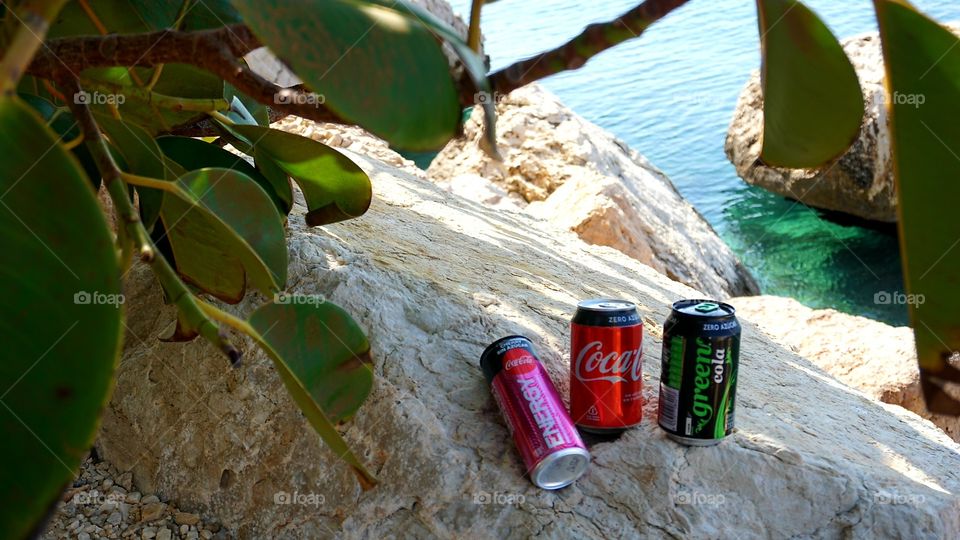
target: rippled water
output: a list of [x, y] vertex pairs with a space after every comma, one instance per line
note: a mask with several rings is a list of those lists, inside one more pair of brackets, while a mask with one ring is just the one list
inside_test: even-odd
[[[612, 132], [643, 153], [668, 174], [686, 198], [694, 204], [757, 277], [765, 294], [792, 296], [811, 307], [828, 307], [906, 325], [906, 308], [875, 304], [875, 293], [903, 290], [896, 237], [891, 234], [827, 222], [813, 211], [741, 182], [723, 151], [724, 138], [738, 96], [751, 71], [760, 66], [754, 1], [746, 0], [693, 0], [652, 27], [641, 38], [599, 55], [580, 70], [549, 78], [544, 85], [580, 114]], [[591, 22], [611, 19], [638, 3], [634, 0], [606, 0], [600, 3], [571, 0], [503, 0], [485, 7], [483, 24], [487, 49], [495, 69], [566, 41]], [[806, 3], [824, 18], [840, 38], [876, 30], [871, 0], [810, 0]], [[953, 0], [917, 0], [913, 3], [940, 21], [960, 20], [960, 3]], [[453, 8], [462, 14], [469, 14], [469, 0], [452, 0]]]

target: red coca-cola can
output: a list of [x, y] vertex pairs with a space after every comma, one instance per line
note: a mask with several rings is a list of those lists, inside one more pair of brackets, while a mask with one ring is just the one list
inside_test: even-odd
[[636, 306], [633, 302], [611, 299], [594, 299], [580, 302], [571, 322], [571, 381], [570, 400], [571, 416], [578, 428], [586, 432], [605, 434], [616, 434], [639, 424], [642, 418], [642, 342], [643, 326]]

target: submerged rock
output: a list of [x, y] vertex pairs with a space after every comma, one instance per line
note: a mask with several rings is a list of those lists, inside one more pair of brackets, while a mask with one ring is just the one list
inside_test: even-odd
[[884, 68], [879, 36], [875, 33], [845, 40], [843, 45], [857, 72], [864, 95], [866, 112], [859, 136], [850, 149], [838, 159], [817, 169], [789, 169], [765, 166], [759, 159], [762, 143], [763, 121], [763, 101], [759, 72], [754, 73], [741, 95], [727, 135], [725, 149], [739, 176], [748, 183], [817, 208], [841, 212], [869, 220], [884, 222], [896, 222], [896, 205], [887, 111]]
[[[717, 298], [755, 294], [760, 291], [753, 277], [700, 214], [678, 192], [668, 177], [635, 151], [599, 127], [583, 119], [538, 85], [531, 85], [499, 97], [497, 129], [502, 165], [477, 150], [482, 131], [480, 113], [477, 109], [465, 127], [465, 137], [450, 142], [429, 167], [430, 178], [453, 193], [494, 204], [525, 207], [528, 212], [566, 230], [572, 230], [588, 243], [612, 247], [672, 278]], [[506, 194], [492, 197], [476, 196], [491, 190]]]
[[[563, 538], [658, 537], [851, 537], [947, 538], [960, 536], [960, 446], [911, 412], [879, 402], [836, 382], [813, 363], [782, 347], [747, 322], [744, 326], [735, 434], [715, 448], [688, 448], [667, 440], [655, 424], [662, 323], [673, 300], [702, 295], [616, 250], [588, 244], [524, 213], [496, 210], [443, 191], [416, 170], [350, 154], [372, 177], [376, 199], [363, 218], [311, 230], [303, 225], [304, 208], [298, 205], [289, 223], [289, 291], [322, 295], [350, 312], [370, 337], [376, 381], [371, 397], [340, 432], [381, 481], [373, 490], [362, 492], [348, 467], [321, 443], [285, 390], [269, 360], [247, 342], [244, 364], [237, 369], [202, 340], [188, 344], [162, 343], [175, 317], [146, 268], [136, 265], [126, 281], [127, 337], [116, 390], [104, 416], [98, 451], [121, 471], [132, 470], [136, 487], [204, 516], [215, 516], [230, 536], [380, 538], [384, 536], [490, 538], [513, 536]], [[599, 295], [635, 299], [645, 322], [645, 419], [617, 440], [593, 443], [591, 468], [574, 486], [555, 492], [536, 489], [522, 474], [521, 463], [478, 366], [479, 354], [490, 341], [513, 332], [530, 336], [562, 395], [567, 396], [569, 319], [578, 300]], [[263, 300], [252, 293], [229, 311], [246, 315]]]

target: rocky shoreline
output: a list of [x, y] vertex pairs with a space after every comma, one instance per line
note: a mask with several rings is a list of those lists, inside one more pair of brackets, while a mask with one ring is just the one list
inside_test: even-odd
[[[948, 493], [960, 490], [960, 478], [954, 467], [960, 447], [928, 422], [901, 408], [881, 403], [834, 380], [820, 368], [745, 323], [738, 431], [717, 448], [689, 450], [666, 439], [654, 423], [660, 347], [659, 328], [673, 300], [703, 294], [612, 248], [584, 243], [576, 234], [522, 211], [498, 210], [449, 192], [380, 142], [356, 130], [292, 120], [283, 125], [340, 146], [371, 175], [375, 191], [374, 205], [365, 217], [319, 229], [304, 228], [300, 204], [290, 218], [290, 291], [326, 297], [352, 313], [371, 339], [376, 379], [373, 395], [342, 433], [380, 478], [379, 487], [362, 493], [348, 469], [318, 440], [288, 397], [268, 360], [249, 346], [243, 367], [232, 370], [206, 343], [175, 344], [156, 341], [174, 318], [145, 267], [135, 268], [126, 284], [129, 335], [115, 393], [104, 418], [97, 450], [119, 470], [133, 472], [133, 484], [203, 516], [215, 516], [227, 534], [243, 537], [378, 537], [402, 530], [413, 536], [494, 538], [512, 533], [601, 539], [614, 530], [628, 535], [943, 536], [960, 535], [959, 500]], [[568, 323], [576, 300], [602, 294], [636, 299], [645, 323], [645, 420], [618, 440], [593, 443], [591, 470], [572, 487], [555, 493], [538, 490], [527, 481], [477, 366], [480, 350], [494, 338], [516, 333], [530, 335], [562, 395], [568, 394]], [[277, 493], [308, 494], [317, 505], [277, 504]], [[252, 295], [238, 306], [222, 306], [233, 313], [246, 312], [261, 301]], [[487, 504], [490, 494], [507, 494], [520, 504]]]
[[[340, 432], [381, 480], [378, 488], [362, 492], [348, 469], [315, 435], [286, 393], [269, 361], [247, 342], [244, 365], [231, 369], [207, 343], [159, 343], [174, 316], [146, 268], [136, 265], [124, 285], [130, 307], [123, 361], [95, 451], [55, 512], [44, 538], [377, 538], [386, 536], [499, 538], [509, 534], [558, 538], [659, 537], [951, 537], [960, 535], [960, 448], [956, 425], [935, 417], [926, 422], [914, 392], [908, 331], [835, 313], [813, 313], [792, 301], [761, 296], [750, 273], [662, 172], [620, 141], [575, 114], [537, 86], [519, 90], [499, 102], [502, 164], [491, 162], [476, 146], [480, 126], [476, 114], [426, 173], [360, 128], [326, 125], [289, 117], [276, 126], [340, 148], [372, 176], [375, 203], [365, 217], [322, 228], [305, 228], [301, 197], [288, 226], [290, 292], [327, 297], [353, 314], [371, 340], [376, 381], [371, 398]], [[479, 352], [493, 339], [518, 332], [530, 336], [562, 395], [568, 395], [568, 322], [577, 299], [611, 295], [637, 300], [644, 322], [644, 423], [615, 440], [593, 441], [591, 470], [573, 486], [554, 493], [535, 489], [527, 481], [477, 366]], [[704, 295], [733, 300], [745, 321], [737, 432], [716, 448], [690, 449], [667, 440], [655, 424], [662, 323], [673, 300]], [[865, 344], [876, 334], [890, 338], [883, 358]], [[264, 300], [252, 294], [229, 312], [245, 313]], [[309, 496], [309, 505], [284, 499], [281, 494]], [[446, 14], [446, 2], [425, 2]]]

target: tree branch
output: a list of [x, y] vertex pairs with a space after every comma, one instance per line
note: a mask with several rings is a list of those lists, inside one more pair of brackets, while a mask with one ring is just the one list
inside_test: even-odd
[[[163, 256], [156, 256], [157, 251], [130, 200], [122, 173], [113, 158], [93, 115], [88, 106], [71, 100], [68, 104], [83, 133], [86, 144], [99, 170], [117, 213], [119, 224], [127, 238], [131, 239], [140, 251], [141, 260], [148, 263], [171, 301], [183, 315], [192, 328], [196, 328], [201, 335], [225, 354], [234, 365], [239, 361], [240, 353], [220, 330], [218, 325], [205, 314], [194, 297]], [[79, 83], [70, 76], [58, 80], [71, 96], [81, 91]]]
[[286, 114], [292, 114], [319, 122], [351, 124], [325, 107], [320, 97], [302, 88], [280, 88], [249, 69], [240, 58], [262, 45], [245, 25], [232, 25], [215, 29], [191, 32], [183, 32], [169, 29], [151, 33], [63, 38], [48, 41], [46, 48], [38, 53], [28, 71], [35, 76], [56, 80], [66, 73], [78, 73], [85, 69], [95, 67], [124, 66], [152, 67], [168, 63], [181, 63], [194, 65], [215, 74], [254, 99]]
[[490, 75], [491, 84], [495, 92], [506, 93], [551, 75], [580, 68], [593, 56], [625, 41], [638, 37], [652, 24], [687, 2], [687, 0], [647, 0], [643, 3], [611, 21], [588, 25], [582, 33], [558, 48], [537, 55], [514, 64]]

